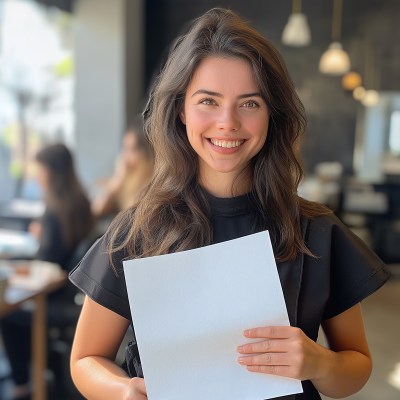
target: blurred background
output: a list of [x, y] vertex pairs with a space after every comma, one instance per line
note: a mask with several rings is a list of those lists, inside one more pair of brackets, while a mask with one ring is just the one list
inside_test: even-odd
[[[91, 245], [105, 230], [117, 212], [132, 205], [152, 176], [152, 156], [144, 140], [139, 114], [144, 108], [153, 80], [165, 61], [170, 47], [176, 37], [185, 33], [193, 20], [209, 9], [219, 6], [232, 9], [274, 44], [282, 54], [299, 96], [306, 109], [309, 124], [299, 147], [307, 173], [298, 190], [301, 196], [327, 205], [388, 264], [395, 276], [386, 286], [363, 303], [363, 313], [374, 364], [372, 377], [363, 390], [350, 398], [392, 400], [400, 398], [400, 242], [400, 3], [396, 0], [250, 0], [244, 1], [128, 0], [0, 0], [0, 399], [22, 398], [47, 399], [81, 399], [69, 376], [69, 356], [76, 324], [84, 296], [66, 280], [66, 273], [74, 267]], [[122, 363], [124, 343], [116, 360]], [[131, 337], [128, 330], [124, 344]]]

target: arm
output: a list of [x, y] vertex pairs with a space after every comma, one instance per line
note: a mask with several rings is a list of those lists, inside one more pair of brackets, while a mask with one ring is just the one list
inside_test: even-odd
[[92, 201], [91, 209], [93, 214], [97, 217], [101, 217], [118, 210], [117, 198], [121, 190], [126, 173], [126, 168], [121, 158], [118, 158], [116, 162], [115, 170], [113, 175], [107, 182], [104, 189], [104, 192]]
[[268, 338], [257, 343], [241, 346], [237, 349], [241, 354], [264, 353], [260, 355], [239, 357], [238, 362], [247, 366], [248, 371], [266, 373], [284, 376], [302, 380], [311, 380], [318, 391], [327, 396], [335, 398], [344, 398], [358, 391], [366, 384], [372, 369], [372, 363], [365, 335], [360, 304], [358, 304], [339, 315], [323, 322], [322, 326], [329, 345], [329, 349], [324, 348], [307, 337], [299, 328], [289, 327], [271, 327], [251, 329], [245, 332], [245, 336], [251, 338]]
[[122, 369], [114, 363], [119, 346], [129, 325], [129, 321], [86, 297], [77, 328], [71, 356], [71, 373], [75, 385], [86, 398], [92, 400], [107, 400], [111, 399], [122, 400], [147, 400], [144, 380], [139, 378], [130, 379]]
[[[342, 398], [350, 395], [359, 391], [369, 379], [372, 369], [372, 361], [365, 334], [360, 303], [343, 313], [322, 323], [322, 325], [330, 352], [331, 364], [327, 365], [326, 375], [325, 379], [313, 381], [314, 386], [324, 394], [331, 397]], [[335, 384], [334, 380], [340, 380], [340, 386], [332, 388]], [[333, 379], [329, 377], [330, 370], [333, 370], [332, 375]]]
[[41, 234], [42, 226], [41, 222], [35, 220], [30, 223], [28, 227], [28, 232], [38, 240], [40, 240]]
[[115, 198], [117, 191], [111, 190], [107, 187], [104, 193], [99, 196], [92, 201], [91, 208], [92, 214], [97, 217], [101, 217], [111, 213], [117, 210], [117, 203]]

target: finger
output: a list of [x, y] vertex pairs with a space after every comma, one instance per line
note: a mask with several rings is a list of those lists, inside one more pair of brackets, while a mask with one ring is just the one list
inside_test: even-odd
[[144, 379], [142, 378], [132, 378], [131, 383], [134, 388], [137, 392], [138, 393], [146, 395], [147, 393]]
[[267, 327], [262, 327], [246, 330], [243, 333], [244, 336], [251, 338], [263, 338], [282, 339], [289, 338], [293, 335], [294, 331], [298, 331], [298, 328], [287, 326], [271, 326]]
[[281, 376], [293, 378], [294, 374], [292, 368], [288, 366], [273, 366], [275, 365], [267, 366], [259, 366], [253, 365], [255, 366], [246, 366], [246, 369], [251, 372], [255, 372]]
[[283, 339], [271, 339], [269, 340], [265, 340], [257, 342], [247, 344], [239, 346], [237, 349], [238, 352], [244, 354], [258, 353], [273, 352], [284, 352], [288, 351], [288, 345], [287, 340]]
[[238, 357], [238, 362], [243, 365], [254, 365], [261, 366], [265, 365], [270, 366], [291, 366], [290, 357], [287, 353], [265, 353], [261, 354], [252, 356], [244, 356]]

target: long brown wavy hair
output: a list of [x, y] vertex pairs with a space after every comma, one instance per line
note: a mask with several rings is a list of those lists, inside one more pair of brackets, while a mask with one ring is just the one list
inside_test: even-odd
[[258, 201], [263, 215], [268, 216], [274, 236], [273, 246], [277, 261], [293, 260], [300, 251], [313, 256], [307, 247], [301, 232], [301, 221], [329, 212], [324, 206], [301, 199], [297, 194], [297, 188], [304, 174], [303, 168], [297, 153], [297, 143], [306, 126], [305, 110], [295, 91], [282, 57], [270, 42], [246, 24], [232, 11], [217, 8], [209, 11], [196, 20], [188, 33], [179, 38], [171, 50], [167, 61], [156, 81], [144, 114], [145, 132], [154, 150], [155, 158], [155, 176], [139, 204], [116, 217], [108, 230], [110, 258], [114, 252], [124, 249], [129, 258], [146, 257], [191, 249], [211, 244], [213, 239], [212, 226], [210, 222], [211, 212], [206, 193], [198, 181], [198, 156], [189, 143], [185, 127], [178, 116], [183, 108], [187, 89], [196, 69], [203, 60], [210, 57], [224, 57], [244, 59], [251, 65], [253, 74], [270, 111], [270, 121], [266, 142], [258, 154], [251, 160], [247, 170], [252, 176], [252, 193]]
[[89, 234], [93, 227], [94, 223], [90, 208], [90, 203], [83, 188], [77, 178], [74, 168], [72, 155], [66, 146], [62, 144], [55, 144], [43, 148], [36, 156], [36, 160], [46, 169], [48, 178], [48, 187], [45, 194], [45, 204], [55, 215], [59, 223], [64, 247], [71, 252], [79, 242]]

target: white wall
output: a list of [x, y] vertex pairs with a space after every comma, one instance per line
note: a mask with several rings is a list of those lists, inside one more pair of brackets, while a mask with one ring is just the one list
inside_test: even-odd
[[[126, 50], [125, 41], [126, 28], [125, 23], [125, 1], [141, 2], [141, 0], [79, 0], [75, 2], [74, 13], [74, 38], [75, 42], [76, 76], [75, 101], [76, 119], [75, 137], [76, 147], [75, 151], [78, 173], [86, 187], [91, 187], [94, 181], [100, 177], [108, 176], [112, 173], [116, 157], [119, 151], [121, 138], [126, 125], [126, 103], [125, 54]], [[139, 68], [134, 74], [141, 73]]]

